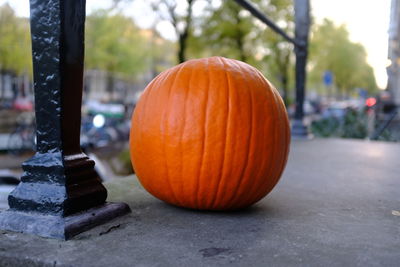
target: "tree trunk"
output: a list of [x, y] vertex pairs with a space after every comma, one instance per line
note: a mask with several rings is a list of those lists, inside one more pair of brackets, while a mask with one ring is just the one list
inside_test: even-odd
[[12, 73], [10, 74], [11, 78], [11, 87], [13, 95], [13, 101], [15, 101], [18, 97], [20, 94], [19, 90], [20, 88], [19, 89], [18, 79], [17, 75], [14, 73]]
[[239, 15], [239, 13], [240, 9], [237, 9], [237, 12], [235, 17], [237, 25], [237, 29], [236, 40], [236, 44], [239, 52], [240, 60], [246, 63], [247, 57], [244, 50], [244, 35], [241, 29], [241, 26], [242, 20]]
[[109, 93], [109, 97], [108, 101], [110, 101], [114, 100], [114, 78], [113, 73], [109, 72], [107, 72], [107, 92]]
[[[184, 29], [182, 33], [179, 33], [178, 29], [177, 28], [175, 29], [178, 34], [179, 40], [178, 61], [180, 63], [186, 61], [186, 53], [187, 43], [190, 31], [192, 20], [192, 10], [193, 4], [195, 0], [188, 0], [188, 2], [187, 15], [185, 20], [186, 24]], [[177, 27], [177, 25], [174, 26]]]
[[286, 70], [284, 73], [283, 72], [281, 78], [282, 88], [283, 96], [282, 96], [285, 106], [287, 107], [289, 103], [288, 102], [288, 74]]
[[[278, 49], [277, 51], [276, 49], [275, 59], [275, 63], [278, 67], [279, 72], [278, 77], [279, 79], [282, 92], [282, 96], [285, 106], [288, 106], [288, 89], [289, 75], [290, 55], [290, 51], [284, 50], [283, 51]], [[277, 47], [278, 43], [273, 44]]]
[[181, 34], [180, 36], [179, 34], [179, 43], [178, 58], [178, 62], [181, 63], [185, 62], [186, 60], [186, 49], [187, 37], [189, 37], [185, 34]]
[[0, 70], [0, 101], [2, 101], [4, 96], [4, 81], [3, 72], [4, 71]]
[[245, 54], [243, 42], [243, 36], [241, 32], [240, 32], [237, 37], [236, 42], [239, 50], [240, 56], [240, 60], [244, 62], [246, 62], [247, 58], [247, 56]]

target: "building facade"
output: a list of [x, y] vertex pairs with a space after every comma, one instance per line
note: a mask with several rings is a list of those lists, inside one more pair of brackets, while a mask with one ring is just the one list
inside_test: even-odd
[[397, 105], [400, 105], [400, 0], [391, 0], [391, 14], [389, 28], [389, 36], [388, 57], [390, 64], [387, 69], [388, 77], [388, 89], [391, 93]]

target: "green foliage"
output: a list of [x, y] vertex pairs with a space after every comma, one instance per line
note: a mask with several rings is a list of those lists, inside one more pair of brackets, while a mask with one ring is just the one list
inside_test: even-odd
[[377, 89], [375, 78], [371, 67], [366, 60], [366, 52], [363, 45], [350, 41], [348, 32], [344, 25], [336, 26], [332, 21], [325, 19], [322, 24], [315, 26], [312, 31], [311, 37], [309, 59], [310, 72], [309, 77], [309, 87], [321, 87], [322, 83], [322, 78], [324, 71], [329, 70], [334, 74], [334, 82], [337, 89], [336, 96], [348, 96], [354, 93], [354, 88], [365, 88], [371, 93]]
[[367, 126], [367, 117], [365, 111], [358, 111], [354, 109], [348, 109], [345, 116], [341, 119], [332, 116], [332, 117], [325, 118], [312, 122], [311, 126], [311, 130], [314, 135], [318, 137], [338, 137], [347, 138], [364, 139], [368, 137]]
[[142, 72], [148, 69], [150, 63], [148, 59], [149, 53], [149, 47], [148, 42], [149, 38], [145, 34], [145, 32], [140, 30], [131, 19], [120, 14], [109, 15], [109, 11], [99, 10], [87, 16], [86, 29], [86, 41], [85, 60], [86, 68], [93, 69], [100, 69], [112, 73], [124, 74], [128, 77], [133, 78], [137, 74]]
[[[178, 9], [178, 0], [151, 0], [149, 4], [161, 4], [155, 10], [160, 13], [160, 19], [170, 21], [176, 31], [178, 38], [177, 43], [167, 42], [153, 31], [139, 29], [131, 19], [115, 11], [99, 10], [87, 16], [86, 31], [86, 49], [85, 60], [86, 68], [103, 70], [112, 74], [119, 73], [130, 79], [149, 70], [155, 75], [171, 65], [174, 55], [170, 52], [178, 47], [178, 59], [186, 58], [185, 50], [188, 50], [189, 57], [202, 57], [216, 55], [239, 59], [255, 66], [282, 92], [287, 104], [294, 87], [294, 47], [244, 10], [234, 1], [208, 1], [201, 16], [193, 16], [191, 8], [201, 0], [184, 0]], [[323, 72], [329, 70], [333, 72], [335, 86], [338, 96], [353, 94], [355, 88], [365, 88], [371, 93], [377, 88], [372, 68], [366, 63], [366, 51], [361, 45], [350, 41], [348, 32], [344, 26], [337, 26], [329, 20], [324, 20], [322, 24], [313, 26], [310, 41], [308, 72], [308, 88], [318, 88], [323, 93], [326, 88], [322, 85]], [[9, 5], [2, 5], [0, 9], [0, 70], [11, 70], [18, 74], [31, 71], [31, 58], [29, 24], [26, 19], [17, 18]], [[254, 4], [285, 31], [292, 35], [294, 31], [293, 14], [293, 0], [253, 0]], [[128, 3], [133, 0], [123, 0]]]
[[377, 139], [379, 141], [396, 142], [400, 142], [399, 135], [398, 137], [398, 132], [394, 132], [393, 130], [389, 129], [385, 129], [380, 135]]
[[133, 174], [134, 172], [131, 161], [129, 149], [125, 149], [118, 155], [118, 159], [122, 165], [122, 170], [123, 168], [122, 174], [120, 170], [120, 174], [126, 175]]
[[163, 71], [174, 65], [176, 57], [175, 53], [170, 53], [176, 49], [176, 44], [168, 40], [163, 39], [155, 29], [147, 32], [150, 34], [150, 46], [148, 47], [149, 51], [149, 58], [151, 62], [151, 69], [153, 77], [154, 77]]
[[366, 138], [368, 134], [367, 129], [367, 119], [366, 112], [364, 111], [359, 111], [352, 109], [350, 109], [346, 114], [345, 118], [344, 116], [343, 128], [341, 133], [341, 137], [346, 138], [351, 138], [362, 139]]
[[[155, 12], [157, 12], [158, 18], [160, 20], [169, 22], [174, 29], [176, 34], [177, 40], [177, 52], [176, 56], [178, 64], [187, 60], [187, 56], [186, 54], [188, 47], [189, 39], [191, 38], [193, 30], [192, 23], [193, 25], [193, 11], [194, 5], [199, 1], [195, 0], [152, 0], [148, 2], [152, 7]], [[125, 0], [128, 1], [133, 1], [131, 0]]]
[[315, 136], [320, 137], [324, 137], [339, 136], [338, 132], [340, 126], [340, 122], [337, 118], [333, 117], [328, 117], [330, 118], [325, 118], [315, 121], [312, 122], [311, 127], [311, 131]]
[[27, 19], [20, 18], [16, 17], [15, 13], [11, 7], [7, 4], [0, 6], [0, 70], [11, 71], [18, 75], [24, 73], [32, 74], [32, 63], [30, 34], [29, 27], [29, 23]]
[[[195, 31], [195, 36], [191, 40], [191, 55], [200, 56], [220, 55], [245, 61], [255, 66], [262, 71], [269, 80], [281, 91], [286, 103], [290, 101], [294, 86], [294, 46], [255, 18], [233, 1], [223, 1], [219, 6], [209, 9], [202, 18], [202, 23], [199, 24], [200, 30]], [[326, 89], [322, 83], [322, 76], [327, 69], [334, 73], [338, 97], [347, 96], [355, 93], [355, 88], [365, 88], [371, 93], [377, 88], [372, 68], [366, 61], [366, 51], [362, 45], [350, 41], [348, 32], [344, 26], [337, 26], [328, 20], [324, 20], [322, 24], [313, 26], [310, 40], [308, 72], [308, 87], [320, 89], [320, 93], [324, 94]], [[281, 28], [290, 35], [294, 36], [294, 9], [292, 0], [254, 0], [253, 3], [265, 14]]]
[[[294, 48], [292, 44], [287, 41], [268, 27], [261, 27], [259, 33], [255, 35], [258, 40], [258, 45], [264, 48], [265, 53], [259, 64], [255, 63], [265, 74], [272, 83], [280, 90], [286, 105], [288, 105], [290, 101], [291, 88], [294, 88]], [[281, 28], [290, 35], [294, 36], [294, 17], [293, 0], [258, 0], [259, 8]]]
[[[155, 31], [139, 29], [131, 19], [119, 13], [114, 13], [109, 10], [98, 10], [87, 16], [86, 20], [85, 53], [85, 67], [88, 69], [97, 69], [105, 71], [113, 75], [123, 75], [125, 79], [129, 79], [134, 80], [136, 76], [150, 70], [155, 75], [171, 65], [172, 60], [170, 51], [175, 48], [173, 43], [162, 39]], [[29, 20], [24, 18], [17, 17], [13, 9], [7, 4], [0, 6], [0, 71], [8, 71], [18, 75], [25, 73], [32, 75], [32, 68], [31, 45], [29, 25]]]
[[[245, 10], [234, 1], [223, 1], [220, 5], [216, 6], [210, 5], [206, 11], [198, 24], [194, 35], [190, 40], [190, 55], [194, 57], [201, 57], [217, 55], [236, 59], [247, 62], [261, 70], [269, 80], [281, 90], [287, 102], [289, 100], [287, 96], [290, 85], [289, 75], [291, 74], [293, 65], [293, 46], [286, 41]], [[293, 19], [293, 4], [291, 0], [258, 0], [253, 2], [264, 13], [279, 25], [283, 29], [288, 32], [292, 32], [294, 28]]]
[[248, 46], [248, 36], [254, 27], [252, 17], [245, 12], [241, 12], [242, 8], [234, 1], [223, 1], [221, 5], [215, 9], [209, 8], [205, 16], [202, 18], [201, 29], [191, 41], [191, 53], [197, 55], [201, 52], [207, 51], [208, 56], [215, 55], [233, 58], [243, 61], [248, 61], [251, 54], [251, 47]]

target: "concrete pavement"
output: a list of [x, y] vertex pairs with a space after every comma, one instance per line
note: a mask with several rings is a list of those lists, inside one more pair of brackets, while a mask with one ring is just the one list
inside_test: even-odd
[[201, 212], [177, 208], [163, 203], [149, 195], [138, 183], [134, 176], [108, 183], [109, 201], [126, 201], [132, 209], [131, 214], [79, 235], [72, 240], [64, 242], [4, 231], [0, 231], [0, 266], [203, 266], [392, 266], [398, 266], [400, 261], [400, 165], [399, 161], [400, 144], [328, 139], [327, 140], [293, 141], [289, 162], [280, 183], [268, 196], [251, 208], [236, 212]]

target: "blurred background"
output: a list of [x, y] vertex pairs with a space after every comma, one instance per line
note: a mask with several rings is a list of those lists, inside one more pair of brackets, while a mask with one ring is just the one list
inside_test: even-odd
[[[86, 44], [81, 143], [84, 150], [94, 158], [104, 178], [124, 176], [133, 172], [127, 148], [131, 114], [144, 88], [157, 74], [170, 67], [189, 59], [217, 55], [244, 61], [258, 68], [278, 89], [287, 107], [289, 115], [293, 116], [295, 91], [294, 76], [294, 47], [252, 16], [233, 1], [207, 0], [87, 0]], [[307, 70], [307, 94], [304, 108], [306, 116], [305, 121], [315, 138], [352, 138], [396, 142], [400, 141], [400, 117], [397, 112], [397, 107], [400, 103], [400, 0], [348, 0], [326, 1], [311, 0], [312, 22]], [[19, 177], [21, 162], [34, 153], [35, 142], [34, 104], [29, 19], [29, 0], [12, 1], [0, 0], [0, 176], [4, 185], [18, 183], [11, 177]], [[292, 0], [252, 0], [251, 2], [289, 34], [294, 35], [294, 9]]]

